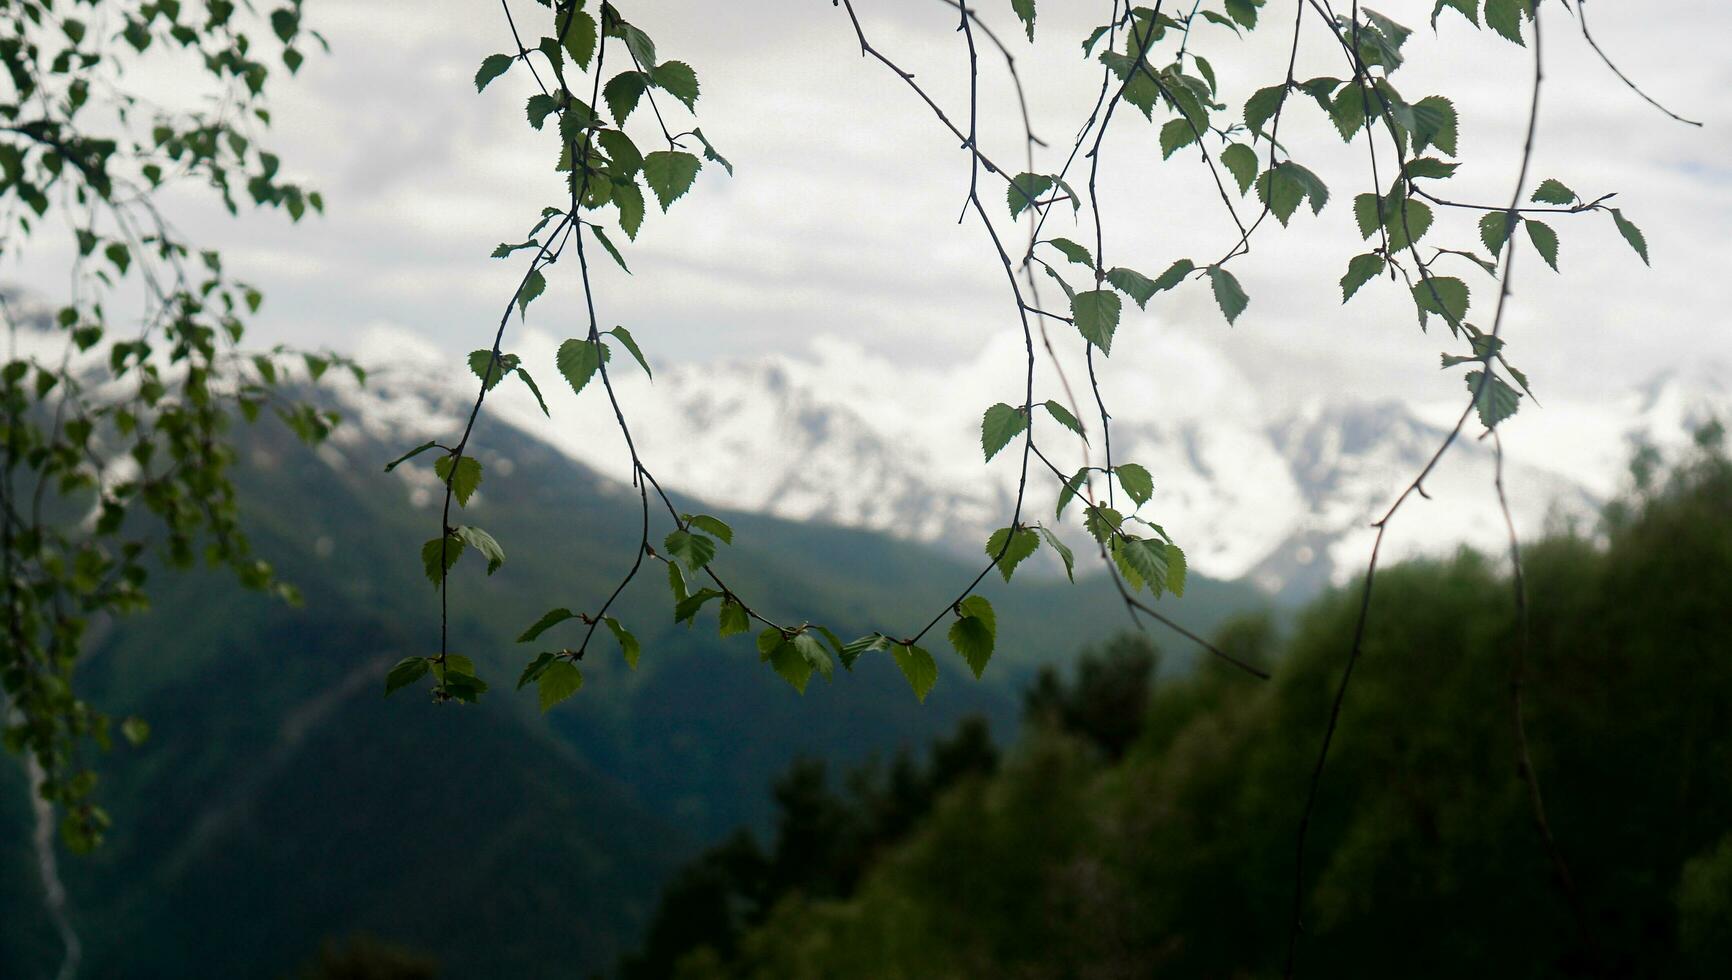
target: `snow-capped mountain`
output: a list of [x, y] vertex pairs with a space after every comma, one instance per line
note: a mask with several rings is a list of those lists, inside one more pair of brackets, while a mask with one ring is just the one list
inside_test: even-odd
[[[872, 529], [976, 555], [992, 530], [1008, 522], [1021, 474], [1020, 440], [984, 465], [979, 442], [981, 409], [996, 401], [1021, 403], [1026, 352], [1014, 343], [986, 349], [972, 365], [946, 369], [897, 365], [836, 341], [820, 341], [809, 358], [783, 356], [671, 367], [650, 380], [627, 358], [615, 359], [610, 372], [642, 457], [662, 483], [728, 508]], [[1186, 549], [1192, 568], [1219, 579], [1247, 577], [1271, 592], [1301, 596], [1354, 573], [1368, 556], [1372, 525], [1436, 449], [1446, 430], [1406, 405], [1338, 397], [1286, 413], [1265, 405], [1227, 360], [1212, 349], [1170, 334], [1159, 340], [1125, 337], [1099, 379], [1112, 415], [1112, 458], [1143, 464], [1155, 477], [1155, 498], [1140, 512], [1163, 525]], [[1636, 441], [1677, 448], [1709, 417], [1732, 415], [1732, 393], [1714, 372], [1662, 377], [1639, 390], [1585, 406], [1556, 404], [1521, 415], [1506, 434], [1506, 480], [1519, 529], [1531, 535], [1555, 520], [1589, 520], [1600, 502], [1619, 490]], [[1384, 543], [1387, 558], [1450, 550], [1464, 543], [1496, 552], [1506, 537], [1492, 486], [1493, 455], [1472, 424], [1424, 486], [1430, 497], [1411, 497]], [[374, 331], [361, 347], [409, 369], [379, 374], [370, 388], [345, 395], [362, 425], [401, 431], [404, 439], [449, 435], [473, 400], [473, 379], [460, 373], [459, 362], [398, 331]], [[598, 385], [574, 397], [552, 370], [554, 342], [533, 335], [516, 347], [548, 395], [554, 418], [545, 418], [525, 388], [508, 381], [489, 398], [488, 411], [623, 483], [630, 461]], [[1105, 447], [1083, 364], [1064, 366], [1092, 442], [1087, 447], [1041, 412], [1036, 417], [1038, 442], [1061, 471], [1103, 461]], [[1058, 478], [1035, 459], [1022, 519], [1053, 524]], [[1067, 401], [1049, 361], [1037, 365], [1037, 393]], [[1080, 508], [1071, 508], [1063, 535], [1081, 544]]]

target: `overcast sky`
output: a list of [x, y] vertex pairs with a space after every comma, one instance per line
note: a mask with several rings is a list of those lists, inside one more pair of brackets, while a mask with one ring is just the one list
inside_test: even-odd
[[[825, 0], [638, 0], [621, 8], [656, 37], [662, 57], [694, 64], [703, 83], [698, 122], [737, 167], [732, 179], [712, 166], [668, 217], [654, 212], [627, 254], [634, 277], [600, 266], [594, 279], [603, 325], [626, 324], [662, 363], [806, 349], [821, 337], [846, 339], [895, 362], [966, 366], [998, 335], [1021, 336], [999, 266], [977, 222], [955, 222], [967, 184], [967, 158], [915, 96], [883, 68], [860, 57], [845, 12]], [[306, 17], [333, 45], [278, 90], [275, 141], [289, 173], [323, 187], [330, 212], [293, 229], [272, 215], [194, 222], [270, 297], [261, 324], [271, 339], [346, 346], [368, 325], [404, 326], [457, 353], [485, 345], [524, 262], [488, 259], [495, 243], [520, 240], [543, 206], [560, 202], [555, 136], [527, 130], [522, 109], [533, 82], [514, 72], [478, 97], [470, 80], [482, 58], [511, 44], [497, 4], [469, 0], [309, 2]], [[1723, 282], [1732, 262], [1730, 5], [1712, 0], [1590, 4], [1594, 33], [1631, 76], [1705, 129], [1680, 126], [1644, 104], [1596, 61], [1560, 4], [1547, 4], [1547, 76], [1533, 179], [1555, 176], [1588, 197], [1609, 191], [1648, 235], [1655, 268], [1645, 269], [1602, 214], [1560, 218], [1563, 277], [1552, 274], [1529, 250], [1518, 263], [1506, 337], [1541, 393], [1584, 398], [1637, 383], [1661, 368], [1732, 360]], [[1344, 148], [1314, 104], [1295, 99], [1281, 132], [1299, 159], [1325, 175], [1335, 193], [1320, 218], [1303, 210], [1286, 231], [1270, 223], [1235, 269], [1252, 297], [1248, 313], [1230, 329], [1199, 282], [1129, 315], [1121, 330], [1178, 332], [1223, 351], [1266, 396], [1292, 400], [1341, 391], [1426, 401], [1458, 398], [1460, 380], [1435, 369], [1446, 338], [1421, 335], [1403, 292], [1381, 281], [1344, 308], [1336, 284], [1350, 256], [1364, 249], [1353, 226], [1350, 196], [1365, 189], [1364, 147]], [[1514, 175], [1531, 69], [1530, 54], [1446, 13], [1435, 37], [1426, 23], [1432, 0], [1385, 0], [1380, 10], [1417, 28], [1397, 83], [1410, 101], [1436, 91], [1456, 98], [1466, 167], [1448, 189], [1459, 198], [1504, 202]], [[1156, 274], [1177, 258], [1219, 256], [1235, 235], [1193, 153], [1161, 162], [1153, 128], [1129, 112], [1116, 119], [1103, 159], [1107, 262]], [[1036, 169], [1056, 169], [1099, 84], [1099, 66], [1082, 61], [1078, 43], [1109, 4], [1043, 0], [1035, 47], [1021, 38], [1007, 0], [984, 0], [981, 13], [1018, 52], [1039, 134], [1053, 144]], [[966, 63], [953, 11], [938, 0], [856, 0], [871, 39], [918, 74], [956, 118], [966, 118]], [[1212, 56], [1231, 106], [1281, 77], [1292, 4], [1277, 0], [1253, 40], [1242, 43], [1217, 26], [1201, 31], [1193, 47]], [[1003, 65], [982, 54], [983, 147], [996, 159], [1021, 162], [1021, 133]], [[575, 262], [559, 267], [528, 325], [558, 337], [582, 333]], [[1313, 23], [1298, 75], [1341, 74]], [[1472, 218], [1448, 217], [1432, 241], [1473, 243]], [[1459, 270], [1476, 290], [1476, 319], [1490, 322], [1491, 279]], [[546, 8], [513, 0], [526, 34], [541, 34]], [[1065, 209], [1048, 230], [1093, 241]]]

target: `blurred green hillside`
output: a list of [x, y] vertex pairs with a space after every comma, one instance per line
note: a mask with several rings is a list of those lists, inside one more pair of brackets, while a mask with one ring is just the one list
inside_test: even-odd
[[[1312, 977], [1725, 977], [1732, 966], [1732, 465], [1714, 449], [1659, 482], [1651, 458], [1638, 459], [1638, 491], [1606, 512], [1603, 529], [1531, 543], [1526, 555], [1532, 636], [1525, 682], [1526, 728], [1553, 829], [1583, 911], [1579, 922], [1542, 844], [1517, 767], [1510, 678], [1520, 639], [1505, 561], [1471, 554], [1381, 572], [1362, 660], [1349, 693], [1309, 839], [1298, 975]], [[776, 784], [781, 817], [767, 846], [739, 838], [679, 872], [646, 947], [624, 964], [633, 978], [1174, 978], [1280, 976], [1286, 947], [1298, 817], [1358, 609], [1357, 586], [1315, 601], [1286, 643], [1257, 617], [1227, 627], [1222, 643], [1280, 666], [1273, 682], [1259, 686], [1209, 663], [1197, 671], [1162, 671], [1145, 687], [1155, 657], [1140, 641], [1121, 641], [1090, 656], [1075, 677], [1048, 675], [1028, 694], [1026, 734], [1006, 755], [951, 774], [934, 801], [904, 791], [942, 771], [899, 762], [913, 777], [859, 770], [834, 785], [798, 767]], [[803, 871], [783, 856], [796, 841], [824, 840]]]
[[[545, 718], [511, 683], [532, 651], [512, 639], [550, 606], [586, 607], [608, 591], [636, 546], [637, 502], [618, 487], [507, 427], [483, 430], [480, 444], [498, 448], [470, 515], [498, 537], [511, 559], [490, 579], [476, 565], [453, 572], [453, 649], [473, 657], [495, 688], [476, 707], [436, 706], [409, 691], [382, 698], [383, 671], [398, 658], [437, 647], [437, 604], [416, 555], [438, 526], [435, 512], [411, 504], [413, 484], [379, 469], [401, 449], [362, 437], [310, 453], [262, 426], [250, 431], [240, 481], [256, 545], [307, 598], [297, 610], [240, 591], [217, 575], [159, 575], [152, 613], [101, 625], [82, 682], [104, 710], [147, 718], [154, 734], [141, 748], [115, 748], [99, 790], [116, 821], [108, 845], [90, 857], [58, 856], [73, 925], [83, 944], [83, 977], [278, 976], [315, 954], [325, 940], [363, 933], [430, 955], [449, 977], [572, 976], [606, 968], [639, 940], [661, 885], [680, 862], [736, 826], [766, 827], [773, 809], [761, 789], [797, 756], [822, 756], [844, 763], [926, 741], [966, 715], [983, 714], [1006, 736], [1017, 726], [1017, 691], [1039, 667], [1128, 622], [1106, 582], [1019, 581], [991, 592], [1000, 613], [1001, 651], [979, 683], [951, 656], [928, 703], [918, 704], [894, 666], [874, 659], [800, 697], [759, 664], [749, 636], [717, 641], [711, 611], [694, 631], [672, 623], [664, 584], [648, 578], [624, 595], [622, 615], [645, 643], [640, 670], [629, 672], [606, 642], [585, 660], [586, 688]], [[977, 571], [922, 547], [858, 532], [728, 513], [741, 543], [722, 556], [732, 584], [781, 612], [859, 630], [907, 627]], [[23, 769], [10, 757], [0, 769], [0, 977], [52, 977], [62, 948], [44, 908]], [[1171, 614], [1205, 633], [1236, 611], [1265, 604], [1251, 588], [1194, 580]]]

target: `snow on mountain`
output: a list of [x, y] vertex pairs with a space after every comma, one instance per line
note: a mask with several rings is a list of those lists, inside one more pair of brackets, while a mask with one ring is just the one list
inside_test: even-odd
[[[676, 365], [647, 378], [628, 357], [614, 360], [609, 371], [643, 460], [662, 483], [727, 508], [872, 529], [974, 555], [993, 529], [1007, 524], [1016, 496], [1022, 454], [1019, 440], [983, 466], [979, 438], [981, 411], [994, 402], [1022, 403], [1027, 351], [1014, 341], [988, 346], [972, 364], [948, 368], [894, 364], [844, 342], [821, 338], [808, 355]], [[1112, 458], [1144, 464], [1155, 477], [1156, 497], [1142, 510], [1184, 545], [1192, 567], [1216, 578], [1248, 577], [1269, 591], [1300, 596], [1352, 575], [1367, 559], [1374, 522], [1435, 450], [1446, 431], [1400, 402], [1365, 402], [1340, 394], [1288, 413], [1269, 407], [1224, 356], [1175, 332], [1122, 334], [1111, 361], [1095, 363], [1112, 417]], [[1530, 536], [1557, 519], [1586, 519], [1620, 487], [1637, 441], [1675, 450], [1705, 420], [1732, 407], [1724, 371], [1670, 375], [1592, 404], [1530, 406], [1505, 428], [1506, 476], [1519, 529]], [[371, 436], [391, 432], [407, 444], [451, 434], [473, 401], [473, 378], [455, 371], [456, 361], [402, 331], [374, 328], [361, 341], [362, 361], [394, 364], [367, 389], [344, 395]], [[1425, 485], [1429, 498], [1410, 498], [1385, 541], [1386, 558], [1445, 552], [1463, 544], [1501, 551], [1505, 533], [1492, 487], [1492, 454], [1472, 423]], [[489, 396], [488, 411], [622, 483], [630, 476], [630, 459], [598, 383], [575, 397], [553, 371], [554, 340], [534, 333], [514, 346], [547, 394], [554, 417], [546, 419], [524, 387], [510, 380]], [[1036, 414], [1037, 441], [1066, 475], [1084, 462], [1084, 446], [1042, 412]], [[1064, 372], [1090, 436], [1089, 459], [1099, 466], [1105, 449], [1084, 363], [1066, 362]], [[1052, 522], [1058, 480], [1034, 459], [1022, 520]], [[1036, 397], [1069, 401], [1043, 350], [1038, 352]], [[1080, 508], [1071, 508], [1066, 538], [1081, 544]]]

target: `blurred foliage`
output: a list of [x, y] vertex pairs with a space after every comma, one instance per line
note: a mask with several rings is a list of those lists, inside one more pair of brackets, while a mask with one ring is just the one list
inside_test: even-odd
[[[1588, 931], [1578, 930], [1537, 834], [1517, 771], [1509, 680], [1518, 637], [1512, 592], [1501, 563], [1465, 550], [1452, 559], [1409, 562], [1387, 572], [1313, 826], [1301, 968], [1312, 976], [1721, 976], [1732, 952], [1732, 642], [1732, 472], [1716, 429], [1706, 430], [1693, 457], [1668, 471], [1639, 454], [1632, 493], [1609, 510], [1598, 535], [1557, 534], [1527, 549], [1533, 636], [1524, 697], [1532, 752], [1559, 845], [1571, 864]], [[694, 949], [694, 933], [653, 932], [640, 963], [675, 964], [637, 977], [1250, 977], [1280, 972], [1299, 809], [1360, 597], [1354, 585], [1321, 598], [1301, 615], [1273, 683], [1258, 686], [1213, 664], [1147, 689], [1153, 654], [1127, 639], [1081, 659], [1071, 683], [1045, 673], [1026, 698], [1034, 723], [994, 776], [951, 785], [909, 833], [871, 855], [855, 889], [837, 896], [836, 886], [756, 896], [755, 927]], [[1221, 641], [1236, 652], [1272, 654], [1274, 630], [1261, 618], [1226, 627]], [[857, 806], [824, 817], [841, 825], [866, 813]], [[807, 868], [829, 860], [815, 847]]]

